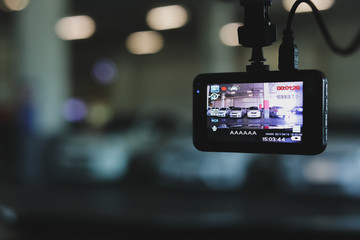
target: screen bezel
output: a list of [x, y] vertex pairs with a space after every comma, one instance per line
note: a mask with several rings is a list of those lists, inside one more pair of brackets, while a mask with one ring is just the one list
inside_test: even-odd
[[[326, 142], [324, 124], [324, 85], [327, 80], [321, 72], [316, 70], [301, 70], [289, 72], [272, 71], [259, 73], [250, 73], [246, 72], [234, 73], [222, 73], [200, 74], [194, 79], [193, 86], [193, 138], [194, 146], [201, 151], [228, 152], [270, 153], [299, 154], [309, 155], [321, 153], [326, 147]], [[287, 143], [228, 141], [220, 141], [208, 139], [207, 134], [206, 106], [207, 94], [207, 85], [216, 84], [244, 83], [259, 82], [298, 82], [303, 81], [303, 118], [302, 139], [302, 143]]]

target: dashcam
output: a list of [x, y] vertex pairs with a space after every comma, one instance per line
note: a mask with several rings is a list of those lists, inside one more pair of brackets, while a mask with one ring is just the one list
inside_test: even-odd
[[199, 74], [194, 80], [193, 85], [193, 141], [196, 148], [202, 151], [225, 152], [266, 153], [313, 155], [324, 151], [327, 144], [327, 116], [328, 100], [327, 95], [328, 83], [324, 74], [316, 70], [297, 70], [295, 71], [273, 71]]

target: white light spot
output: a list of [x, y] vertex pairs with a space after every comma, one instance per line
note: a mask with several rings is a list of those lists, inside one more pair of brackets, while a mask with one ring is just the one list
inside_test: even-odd
[[80, 15], [82, 16], [75, 16], [65, 17], [58, 20], [55, 26], [55, 31], [58, 37], [65, 40], [72, 40], [85, 39], [90, 37], [95, 33], [96, 27], [95, 21], [90, 17], [85, 15]]
[[154, 8], [150, 10], [147, 14], [146, 19], [146, 21], [149, 27], [155, 30], [162, 30], [173, 29], [183, 27], [187, 23], [189, 18], [187, 10], [182, 6], [180, 5], [170, 5], [172, 6], [167, 6]]
[[140, 32], [136, 32], [129, 35], [126, 42], [126, 46], [129, 52], [137, 55], [146, 54], [151, 54], [159, 52], [163, 47], [164, 46], [164, 42], [163, 38], [161, 34], [155, 31], [144, 31]]
[[10, 11], [19, 11], [23, 10], [28, 6], [29, 2], [29, 0], [5, 0], [3, 1], [5, 5], [8, 9]]
[[237, 31], [238, 27], [242, 26], [244, 24], [240, 23], [228, 23], [221, 28], [219, 32], [219, 36], [222, 43], [228, 46], [238, 46], [240, 45], [238, 41], [238, 35]]
[[[312, 1], [319, 11], [321, 11], [329, 9], [334, 5], [335, 1], [336, 0], [312, 0]], [[296, 11], [296, 13], [309, 12], [313, 11], [309, 5], [305, 3], [301, 3], [298, 7]], [[291, 9], [296, 0], [283, 0], [282, 2], [285, 9], [289, 12]]]

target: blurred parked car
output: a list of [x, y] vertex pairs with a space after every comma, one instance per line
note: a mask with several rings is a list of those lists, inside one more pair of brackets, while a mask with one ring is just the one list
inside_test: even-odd
[[292, 108], [291, 112], [294, 114], [302, 114], [303, 112], [303, 107], [301, 106], [296, 106]]
[[271, 117], [285, 118], [286, 114], [286, 109], [285, 111], [284, 107], [278, 106], [274, 106], [269, 108], [270, 116]]
[[197, 151], [192, 145], [192, 141], [191, 137], [173, 137], [168, 139], [161, 147], [161, 149], [153, 154], [148, 156], [156, 159], [154, 166], [157, 170], [157, 179], [159, 184], [164, 187], [182, 189], [207, 189], [215, 191], [226, 191], [240, 189], [245, 184], [247, 169], [258, 155], [250, 154], [228, 153], [218, 152], [220, 153], [213, 153]]
[[218, 117], [227, 117], [229, 116], [231, 111], [230, 108], [226, 107], [227, 108], [220, 108], [218, 113]]
[[261, 112], [258, 107], [252, 106], [254, 107], [250, 107], [247, 113], [247, 117], [250, 118], [260, 118], [261, 116]]
[[280, 162], [282, 177], [283, 177], [282, 186], [286, 192], [290, 192], [298, 194], [306, 194], [328, 196], [349, 196], [360, 197], [360, 166], [359, 162], [360, 158], [360, 140], [356, 137], [350, 137], [345, 134], [333, 133], [328, 144], [327, 150], [323, 154], [306, 157], [299, 155], [295, 156], [283, 155]]
[[125, 135], [115, 134], [82, 134], [78, 133], [63, 136], [55, 147], [52, 160], [49, 164], [50, 174], [52, 179], [57, 182], [79, 183], [102, 182], [112, 182], [121, 180], [126, 175], [130, 158], [131, 156], [127, 139]]
[[207, 112], [207, 116], [218, 116], [219, 110], [219, 108], [208, 108]]
[[230, 117], [233, 118], [243, 118], [246, 114], [245, 110], [243, 108], [239, 107], [235, 107], [235, 109], [234, 107], [230, 113]]

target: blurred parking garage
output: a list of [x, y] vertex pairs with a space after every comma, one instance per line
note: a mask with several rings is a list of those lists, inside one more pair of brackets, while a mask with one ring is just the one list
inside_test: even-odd
[[[207, 105], [208, 126], [216, 126], [215, 130], [218, 128], [231, 128], [244, 129], [248, 128], [257, 129], [273, 129], [278, 128], [287, 129], [300, 128], [303, 123], [303, 117], [302, 112], [292, 110], [297, 107], [302, 107], [303, 103], [303, 96], [300, 90], [304, 89], [301, 82], [288, 83], [288, 86], [282, 86], [285, 84], [281, 83], [256, 83], [234, 84], [228, 84], [216, 85], [208, 86], [208, 93], [209, 99]], [[287, 87], [295, 90], [278, 90]], [[241, 114], [234, 116], [234, 112], [238, 114], [240, 109]]]
[[[238, 0], [181, 0], [146, 1], [142, 0], [121, 1], [113, 0], [0, 0], [0, 239], [112, 239], [148, 236], [181, 239], [205, 237], [212, 239], [225, 239], [234, 236], [272, 234], [306, 237], [311, 236], [360, 237], [360, 145], [359, 74], [360, 50], [348, 57], [339, 56], [330, 51], [322, 37], [310, 12], [296, 14], [294, 23], [295, 37], [299, 50], [300, 69], [320, 69], [329, 78], [329, 146], [323, 154], [313, 156], [219, 153], [199, 152], [192, 146], [192, 81], [197, 74], [205, 72], [245, 71], [251, 51], [236, 44], [236, 30], [244, 16]], [[360, 17], [358, 13], [360, 2], [355, 0], [320, 0], [328, 6], [321, 12], [332, 35], [341, 46], [348, 44], [359, 30]], [[264, 95], [249, 95], [247, 102], [237, 102], [230, 97], [211, 103], [208, 107], [262, 107]], [[279, 37], [285, 26], [288, 11], [284, 8], [290, 0], [274, 0], [270, 9], [271, 19], [278, 27]], [[230, 118], [218, 118], [217, 125], [247, 123], [261, 128], [265, 119]], [[264, 49], [264, 53], [271, 70], [277, 70], [278, 42]], [[301, 118], [301, 114], [290, 113], [293, 107], [302, 107], [295, 101], [288, 108], [291, 119], [269, 118], [278, 125]], [[245, 94], [259, 90], [262, 86], [248, 86]]]

